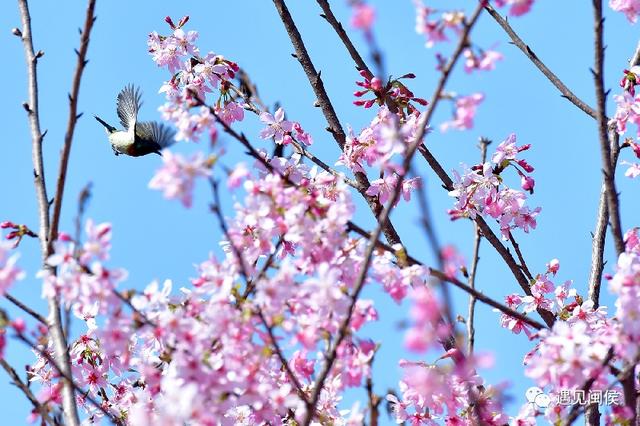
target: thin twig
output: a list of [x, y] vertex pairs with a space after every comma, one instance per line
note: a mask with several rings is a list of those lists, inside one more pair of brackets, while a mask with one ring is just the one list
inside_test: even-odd
[[[473, 251], [468, 280], [468, 286], [475, 291], [475, 283], [477, 270], [480, 257], [479, 258], [479, 253], [482, 237], [478, 225], [475, 223], [474, 230], [474, 240]], [[467, 321], [467, 338], [468, 346], [467, 350], [468, 354], [472, 354], [473, 352], [475, 341], [475, 329], [474, 325], [475, 321], [475, 307], [477, 299], [475, 296], [471, 295], [469, 297]], [[487, 146], [491, 143], [488, 139], [480, 138], [479, 145], [481, 156], [481, 163], [484, 164], [487, 154]]]
[[55, 425], [55, 423], [49, 414], [47, 407], [38, 401], [37, 397], [33, 393], [27, 384], [22, 381], [15, 370], [4, 358], [0, 358], [0, 365], [7, 373], [10, 377], [14, 385], [20, 389], [33, 405], [35, 411], [39, 413], [44, 423], [52, 425]]
[[509, 239], [515, 251], [517, 256], [520, 263], [519, 267], [520, 266], [523, 272], [529, 280], [533, 280], [533, 277], [527, 265], [520, 249], [519, 245], [509, 230]]
[[83, 72], [88, 62], [86, 59], [89, 43], [91, 30], [96, 19], [94, 15], [95, 5], [95, 0], [88, 0], [84, 26], [81, 32], [80, 48], [75, 51], [77, 56], [76, 67], [72, 81], [72, 87], [69, 96], [69, 114], [62, 152], [61, 152], [59, 169], [53, 208], [49, 239], [50, 243], [56, 240], [58, 232], [69, 158], [75, 127], [78, 120], [82, 114], [77, 114], [77, 105], [79, 94], [80, 84]]
[[301, 384], [291, 369], [287, 360], [278, 344], [275, 336], [273, 331], [273, 327], [269, 325], [267, 321], [262, 312], [263, 311], [257, 310], [257, 315], [265, 328], [266, 328], [268, 334], [271, 341], [271, 344], [287, 375], [289, 379], [293, 383], [300, 398], [308, 405], [307, 395], [305, 393]]
[[552, 84], [559, 90], [563, 97], [568, 100], [591, 117], [595, 119], [597, 115], [593, 108], [592, 108], [577, 96], [565, 85], [561, 79], [557, 77], [533, 51], [519, 36], [506, 20], [485, 0], [477, 0], [485, 5], [485, 9], [490, 15], [507, 34], [517, 48], [521, 50]]
[[[31, 20], [27, 0], [18, 0], [22, 24], [21, 34], [27, 66], [29, 101], [25, 106], [29, 118], [32, 142], [32, 152], [34, 171], [34, 180], [37, 196], [40, 228], [39, 233], [42, 261], [46, 269], [56, 272], [46, 264], [46, 260], [51, 253], [51, 247], [49, 239], [49, 202], [46, 188], [42, 150], [43, 134], [40, 128], [38, 100], [37, 65], [38, 58], [42, 56], [43, 52], [34, 53], [31, 25]], [[49, 315], [48, 320], [50, 336], [53, 342], [55, 357], [59, 360], [63, 377], [62, 402], [65, 423], [69, 426], [79, 426], [79, 420], [72, 381], [68, 380], [71, 376], [70, 360], [61, 320], [60, 306], [55, 296], [48, 298]]]
[[10, 294], [5, 291], [4, 296], [7, 300], [26, 313], [35, 319], [42, 324], [48, 327], [48, 324], [45, 318], [40, 314]]
[[598, 133], [602, 158], [603, 172], [606, 189], [610, 228], [617, 254], [621, 254], [625, 249], [619, 207], [619, 203], [615, 180], [615, 168], [611, 162], [611, 149], [608, 134], [606, 111], [606, 94], [604, 84], [604, 52], [603, 29], [602, 0], [593, 0], [594, 12], [594, 57], [594, 66], [593, 73], [597, 104], [597, 113]]

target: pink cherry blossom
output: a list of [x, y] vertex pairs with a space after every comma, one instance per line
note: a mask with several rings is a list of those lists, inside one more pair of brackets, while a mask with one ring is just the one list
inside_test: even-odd
[[624, 13], [627, 19], [632, 23], [636, 22], [640, 13], [640, 0], [609, 0], [609, 6], [615, 11]]
[[509, 14], [513, 16], [520, 16], [525, 14], [529, 12], [535, 0], [495, 0], [495, 4], [497, 7], [510, 6]]
[[9, 244], [0, 241], [0, 295], [3, 295], [15, 281], [23, 279], [25, 275], [23, 271], [16, 265], [19, 255], [17, 254], [10, 255], [11, 246]]
[[484, 99], [484, 95], [480, 93], [475, 93], [471, 95], [459, 97], [455, 101], [455, 111], [453, 120], [442, 123], [440, 127], [441, 131], [445, 132], [450, 129], [463, 130], [468, 130], [473, 128], [473, 121], [477, 112], [477, 107]]
[[260, 115], [260, 120], [267, 125], [260, 133], [260, 137], [264, 139], [273, 138], [276, 144], [283, 144], [285, 140], [285, 136], [293, 130], [293, 123], [284, 119], [285, 114], [283, 109], [279, 108], [274, 115], [267, 112], [262, 112]]
[[185, 207], [190, 207], [192, 203], [193, 192], [195, 180], [200, 177], [208, 177], [210, 174], [210, 162], [204, 155], [198, 153], [188, 159], [179, 154], [173, 154], [168, 150], [163, 151], [163, 166], [156, 173], [149, 183], [149, 188], [162, 190], [166, 198], [171, 199], [180, 199], [182, 203]]
[[359, 2], [353, 6], [352, 10], [352, 14], [350, 22], [351, 26], [357, 29], [365, 31], [371, 31], [373, 24], [375, 20], [375, 8], [368, 4], [363, 2]]

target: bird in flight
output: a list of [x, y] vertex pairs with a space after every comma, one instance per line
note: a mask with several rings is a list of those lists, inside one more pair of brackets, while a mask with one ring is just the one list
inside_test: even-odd
[[120, 91], [117, 98], [117, 113], [124, 130], [118, 130], [97, 116], [93, 115], [105, 128], [111, 145], [115, 155], [123, 154], [136, 157], [154, 153], [161, 155], [161, 150], [174, 142], [175, 130], [161, 123], [148, 121], [142, 122], [137, 121], [138, 113], [142, 105], [140, 89], [130, 84]]

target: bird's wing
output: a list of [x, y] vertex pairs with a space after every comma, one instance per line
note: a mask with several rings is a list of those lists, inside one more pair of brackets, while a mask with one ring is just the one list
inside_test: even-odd
[[137, 119], [138, 112], [142, 104], [141, 99], [141, 93], [139, 88], [137, 88], [130, 84], [123, 89], [118, 95], [117, 100], [117, 113], [120, 119], [120, 121], [123, 127], [128, 130], [134, 127]]
[[141, 122], [136, 124], [136, 136], [142, 140], [157, 143], [162, 148], [167, 147], [174, 143], [175, 130], [172, 128], [163, 124], [153, 121], [155, 122]]

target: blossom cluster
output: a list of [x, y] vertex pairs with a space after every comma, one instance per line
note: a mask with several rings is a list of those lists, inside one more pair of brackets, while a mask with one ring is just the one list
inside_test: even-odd
[[502, 173], [508, 168], [514, 168], [521, 179], [521, 188], [529, 193], [533, 193], [535, 182], [530, 174], [534, 169], [526, 160], [517, 158], [519, 153], [529, 149], [531, 145], [516, 146], [516, 134], [511, 134], [506, 140], [501, 143], [489, 161], [470, 167], [464, 166], [463, 175], [454, 170], [454, 185], [449, 195], [457, 199], [453, 209], [449, 210], [449, 214], [452, 220], [468, 217], [475, 218], [478, 214], [491, 217], [498, 221], [503, 238], [508, 240], [511, 230], [519, 228], [527, 232], [532, 228], [536, 228], [536, 217], [542, 209], [539, 207], [531, 209], [525, 204], [527, 197], [524, 192], [508, 187], [504, 183]]
[[619, 12], [624, 13], [627, 19], [632, 23], [636, 23], [639, 15], [640, 15], [640, 0], [609, 0], [609, 6], [615, 11]]
[[[403, 378], [399, 383], [400, 394], [391, 393], [386, 396], [398, 423], [407, 422], [413, 425], [437, 425], [439, 420], [447, 424], [478, 424], [497, 425], [506, 424], [507, 418], [502, 411], [501, 400], [501, 393], [498, 388], [486, 385], [483, 379], [476, 373], [476, 367], [488, 366], [488, 358], [484, 356], [466, 355], [460, 350], [445, 343], [444, 347], [451, 347], [432, 364], [422, 361], [414, 361], [400, 360], [399, 365], [403, 371]], [[452, 327], [443, 320], [443, 307], [431, 288], [427, 286], [415, 286], [409, 294], [412, 304], [409, 314], [411, 325], [405, 336], [405, 346], [412, 352], [442, 351], [440, 342], [451, 342]]]
[[[342, 152], [336, 164], [346, 166], [354, 172], [366, 173], [365, 166], [380, 168], [382, 176], [372, 181], [370, 186], [367, 190], [367, 194], [378, 197], [379, 201], [384, 204], [393, 192], [398, 183], [399, 174], [404, 173], [397, 159], [403, 155], [411, 143], [415, 142], [415, 138], [418, 131], [421, 114], [416, 110], [404, 117], [391, 113], [386, 106], [382, 106], [370, 124], [357, 135], [350, 129]], [[419, 178], [403, 179], [401, 191], [403, 198], [408, 201], [412, 191], [419, 186]]]
[[[88, 325], [86, 331], [70, 345], [73, 376], [88, 394], [78, 401], [92, 419], [104, 414], [88, 402], [88, 396], [99, 401], [104, 409], [128, 424], [177, 424], [182, 422], [237, 424], [279, 423], [294, 413], [299, 422], [307, 409], [303, 398], [311, 396], [323, 358], [320, 351], [338, 331], [349, 309], [357, 272], [361, 266], [366, 240], [349, 238], [347, 224], [354, 210], [347, 188], [335, 177], [286, 158], [268, 159], [276, 171], [272, 173], [262, 168], [257, 177], [246, 171], [237, 175], [234, 188], [243, 187], [246, 197], [234, 205], [235, 215], [228, 220], [228, 240], [221, 242], [225, 254], [222, 260], [212, 257], [198, 265], [196, 278], [174, 295], [172, 282], [150, 284], [140, 295], [118, 292], [117, 287], [126, 277], [126, 271], [108, 267], [111, 236], [111, 225], [86, 223], [86, 241], [80, 245], [63, 233], [46, 264], [58, 268], [55, 276], [46, 269], [41, 272], [44, 296], [56, 296]], [[339, 347], [332, 372], [324, 384], [317, 409], [319, 417], [341, 425], [362, 415], [357, 409], [346, 412], [337, 408], [346, 389], [360, 385], [369, 375], [377, 344], [356, 334], [358, 330], [379, 316], [371, 300], [361, 299], [355, 302], [347, 336]], [[396, 266], [393, 256], [375, 256], [366, 282], [377, 282], [399, 303], [413, 286], [424, 286], [429, 273], [426, 268]], [[46, 404], [60, 404], [58, 375], [42, 356], [29, 371], [45, 390]], [[292, 377], [283, 369], [281, 356], [286, 356]], [[190, 177], [185, 168], [177, 168], [175, 174]]]
[[[554, 314], [556, 320], [552, 328], [533, 334], [519, 321], [505, 314], [501, 319], [502, 325], [517, 333], [523, 330], [532, 339], [540, 339], [539, 343], [525, 357], [526, 375], [532, 378], [538, 386], [548, 388], [552, 403], [545, 410], [545, 416], [552, 424], [567, 418], [569, 407], [558, 404], [559, 391], [571, 392], [583, 389], [588, 379], [590, 391], [616, 390], [622, 394], [622, 390], [617, 381], [612, 366], [621, 361], [635, 363], [640, 353], [640, 313], [637, 303], [640, 285], [640, 240], [637, 227], [625, 233], [625, 252], [620, 254], [614, 275], [609, 277], [609, 290], [618, 297], [615, 302], [616, 310], [614, 317], [608, 317], [606, 306], [595, 307], [593, 300], [583, 300], [571, 286], [570, 280], [557, 287], [549, 279], [559, 270], [559, 263], [555, 259], [548, 264], [546, 273], [538, 275], [531, 285], [531, 294], [526, 296], [512, 295], [506, 297], [506, 304], [514, 309], [523, 308], [525, 313], [538, 309], [544, 309]], [[607, 414], [607, 424], [624, 424], [629, 418], [630, 410], [621, 405], [616, 405]], [[526, 425], [538, 414], [524, 406], [517, 419]]]
[[165, 150], [162, 157], [163, 165], [156, 173], [149, 183], [149, 188], [163, 191], [164, 195], [167, 199], [179, 199], [186, 208], [191, 207], [192, 203], [194, 186], [197, 178], [207, 177], [211, 175], [211, 167], [215, 157], [206, 158], [201, 152], [196, 153], [190, 158], [186, 158], [179, 154], [173, 154], [169, 150]]
[[[403, 379], [399, 384], [400, 396], [389, 394], [386, 398], [391, 404], [397, 423], [407, 422], [416, 426], [424, 425], [433, 426], [440, 424], [463, 425], [481, 424], [486, 425], [503, 425], [508, 423], [508, 418], [503, 412], [500, 388], [485, 384], [473, 367], [472, 356], [465, 361], [458, 360], [454, 365], [443, 365], [401, 360], [400, 365], [403, 369]], [[448, 357], [456, 357], [461, 355], [455, 352]]]
[[[235, 76], [239, 69], [238, 65], [222, 56], [210, 52], [202, 57], [195, 43], [199, 34], [195, 31], [184, 31], [182, 27], [187, 23], [189, 17], [185, 17], [175, 26], [169, 17], [167, 20], [173, 31], [170, 35], [166, 36], [153, 32], [149, 35], [147, 43], [154, 62], [160, 67], [166, 67], [172, 75], [171, 79], [164, 84], [160, 90], [166, 95], [167, 101], [160, 109], [164, 119], [173, 123], [179, 129], [175, 139], [197, 141], [203, 133], [207, 133], [214, 138], [216, 133], [214, 113], [227, 123], [244, 120], [244, 108], [231, 96], [230, 82]], [[207, 93], [217, 93], [213, 108], [204, 107]]]
[[[629, 70], [625, 70], [624, 76], [620, 83], [623, 90], [623, 94], [614, 96], [617, 106], [614, 117], [610, 119], [610, 124], [615, 126], [618, 134], [622, 135], [626, 133], [628, 124], [633, 124], [637, 126], [637, 132], [636, 137], [640, 137], [640, 95], [635, 95], [635, 86], [640, 83], [640, 66], [634, 66]], [[640, 176], [640, 163], [623, 161], [622, 163], [629, 166], [625, 173], [625, 176], [633, 178]], [[623, 147], [630, 147], [635, 155], [636, 159], [640, 159], [640, 145], [633, 138], [629, 138], [624, 141]]]

